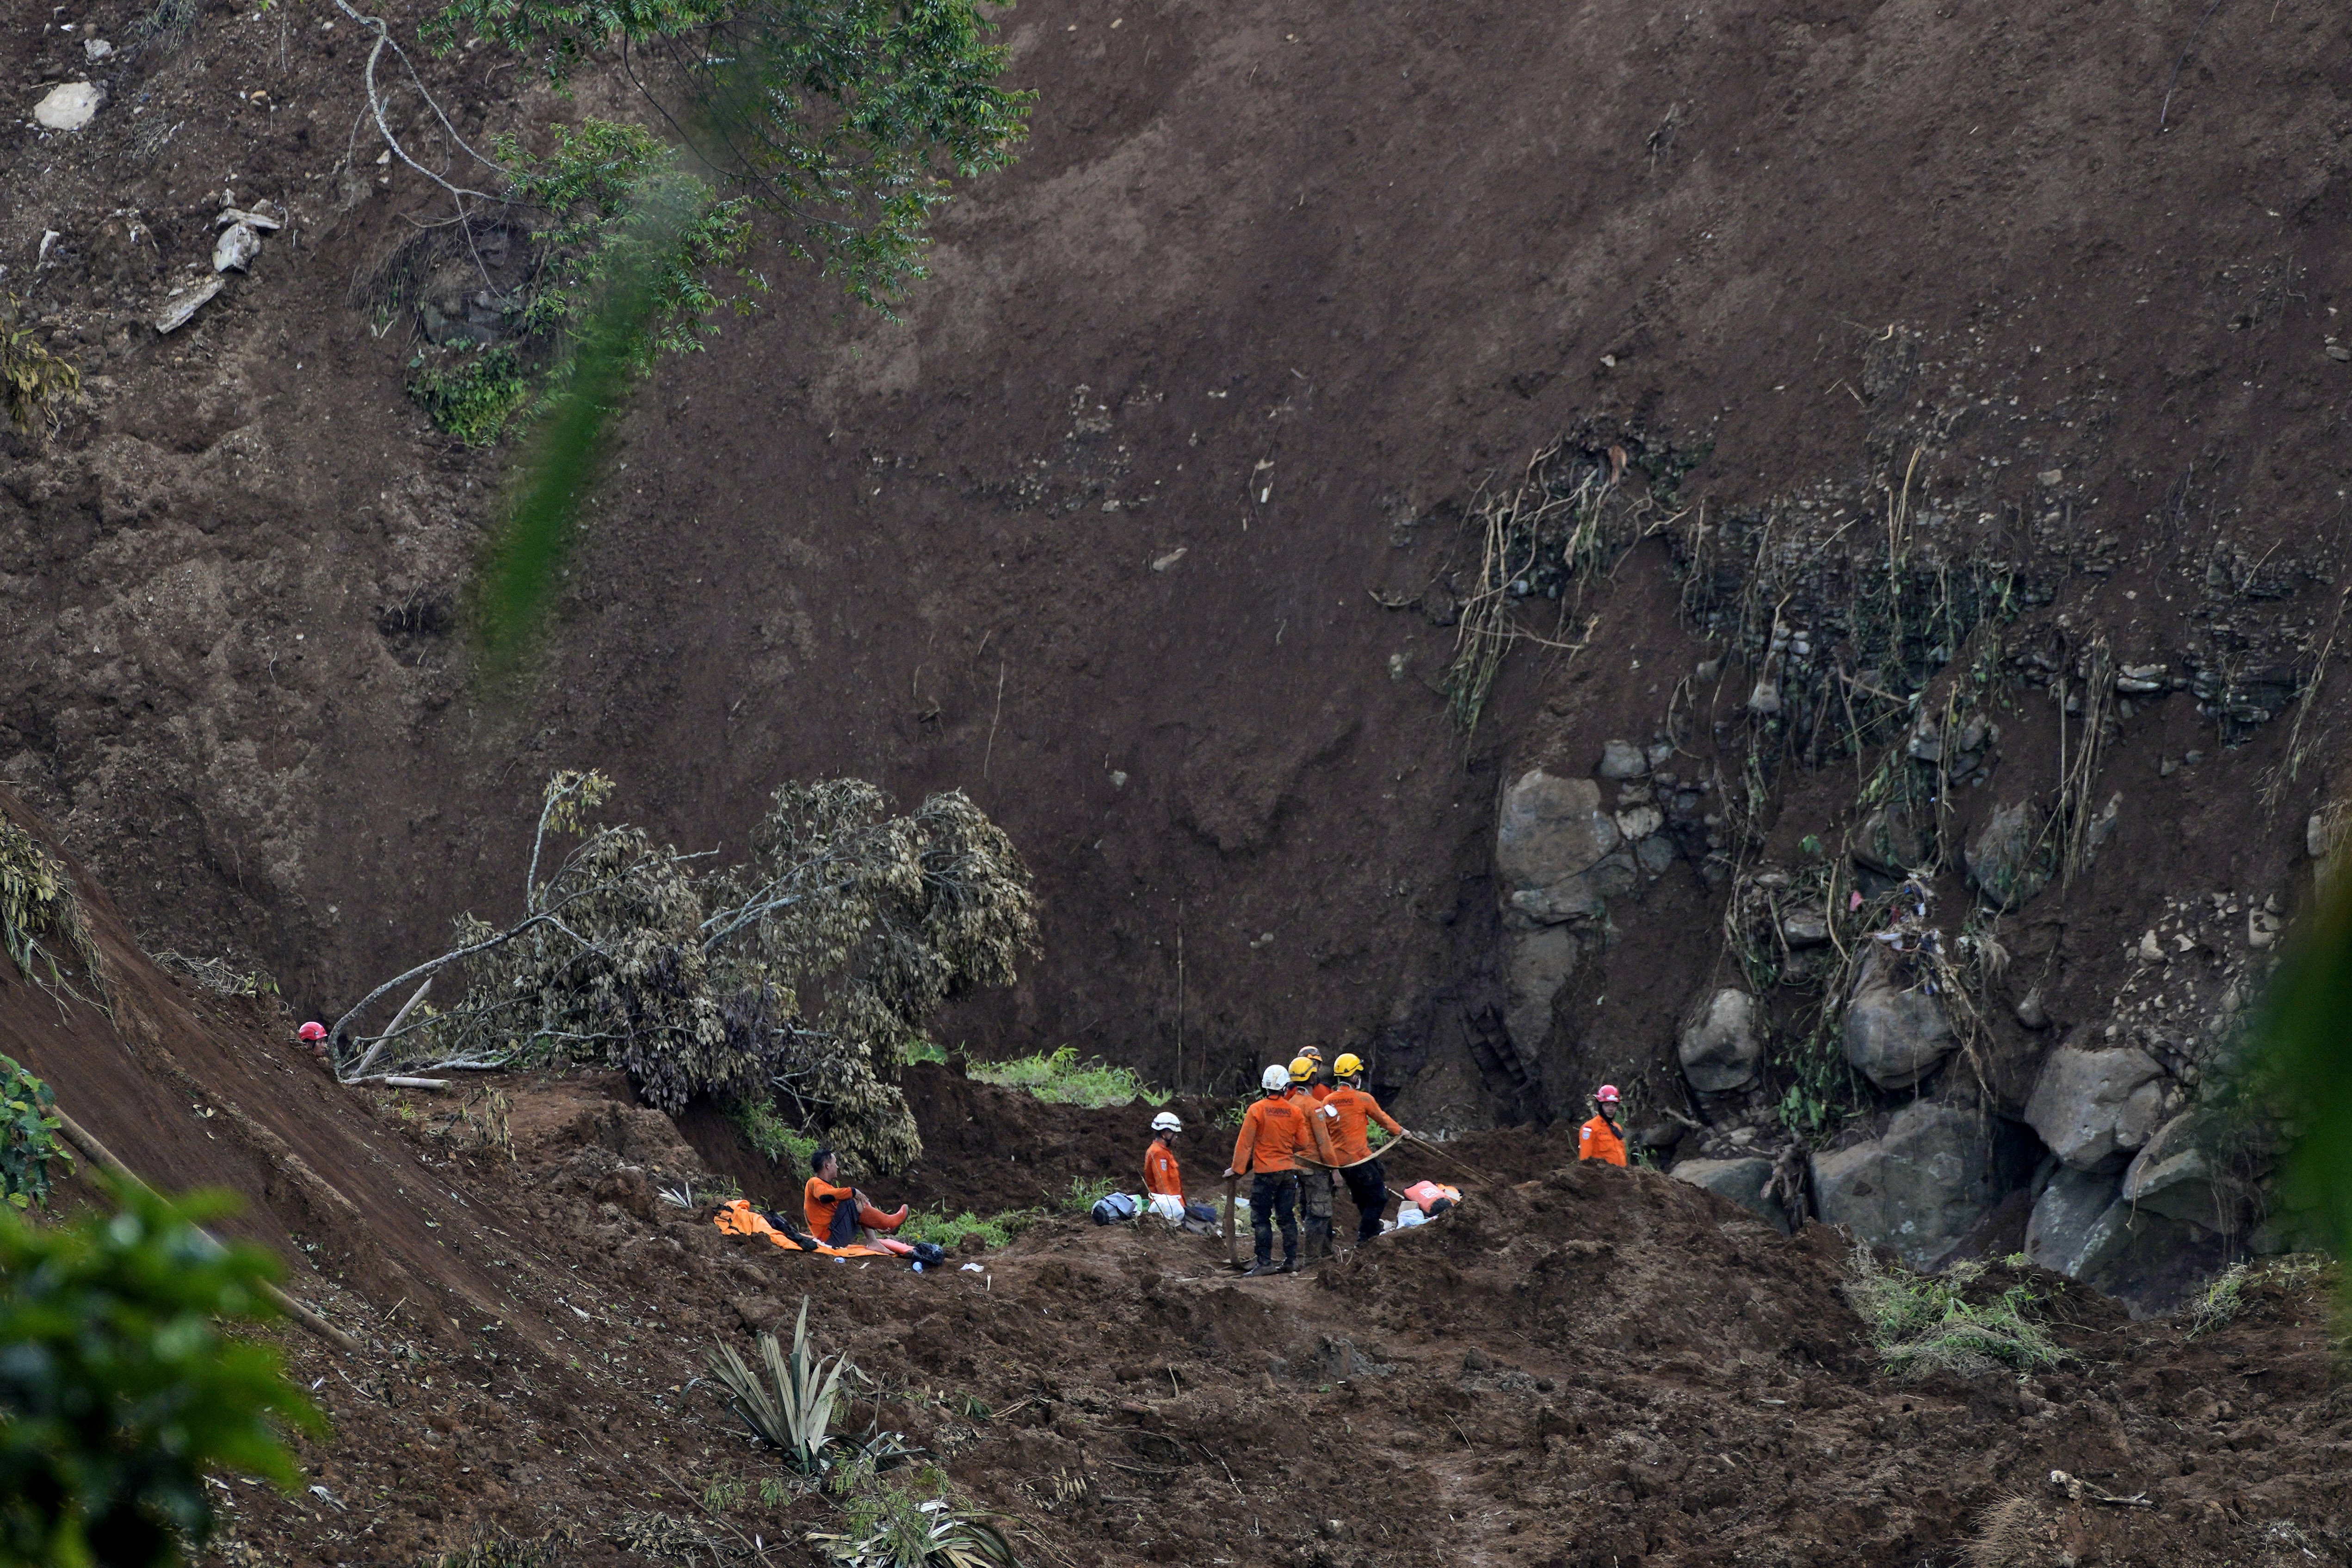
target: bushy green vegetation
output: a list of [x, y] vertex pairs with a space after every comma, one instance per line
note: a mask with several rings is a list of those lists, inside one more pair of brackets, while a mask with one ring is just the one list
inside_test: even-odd
[[971, 1062], [967, 1065], [967, 1076], [976, 1080], [1024, 1090], [1047, 1102], [1100, 1109], [1127, 1105], [1139, 1100], [1152, 1107], [1166, 1104], [1173, 1094], [1149, 1087], [1132, 1068], [1105, 1064], [1097, 1058], [1080, 1064], [1074, 1047], [1066, 1045], [1053, 1052], [995, 1062]]
[[726, 1112], [754, 1149], [775, 1163], [795, 1167], [802, 1175], [808, 1173], [812, 1158], [819, 1145], [814, 1137], [791, 1128], [777, 1113], [772, 1101], [748, 1099], [729, 1101]]
[[324, 1430], [315, 1407], [285, 1379], [277, 1350], [224, 1337], [216, 1324], [259, 1321], [273, 1312], [258, 1286], [276, 1272], [276, 1261], [257, 1247], [216, 1247], [195, 1226], [235, 1207], [225, 1194], [197, 1194], [173, 1204], [143, 1190], [115, 1191], [121, 1212], [91, 1215], [69, 1226], [38, 1226], [0, 1208], [0, 1564], [9, 1568], [164, 1568], [209, 1540], [215, 1519], [205, 1479], [208, 1470], [259, 1475], [292, 1491], [300, 1476], [280, 1436], [281, 1424]]
[[504, 344], [460, 351], [446, 367], [425, 364], [422, 354], [411, 363], [415, 372], [405, 384], [408, 395], [421, 407], [436, 428], [473, 447], [495, 444], [509, 421], [530, 398], [530, 384], [515, 349]]
[[36, 1205], [46, 1206], [51, 1185], [50, 1166], [57, 1163], [72, 1163], [71, 1153], [58, 1139], [61, 1123], [56, 1115], [54, 1091], [9, 1056], [0, 1055], [0, 1194], [12, 1207], [22, 1210]]
[[1120, 1184], [1116, 1179], [1108, 1177], [1072, 1177], [1062, 1201], [1062, 1206], [1069, 1212], [1081, 1215], [1089, 1213], [1096, 1203], [1111, 1193], [1120, 1190]]
[[1983, 1264], [1957, 1263], [1939, 1278], [1879, 1264], [1866, 1246], [1858, 1245], [1852, 1255], [1844, 1293], [1864, 1321], [1883, 1362], [1898, 1375], [1919, 1376], [1937, 1371], [1952, 1371], [1965, 1375], [2004, 1366], [2023, 1372], [2053, 1366], [2066, 1355], [2043, 1325], [2028, 1315], [2038, 1299], [2029, 1285], [2014, 1284], [1987, 1302], [1970, 1303], [1965, 1289], [1983, 1276]]
[[841, 1531], [810, 1532], [806, 1539], [833, 1562], [852, 1568], [1019, 1568], [1019, 1560], [1003, 1531], [954, 1498], [946, 1473], [935, 1466], [918, 1467], [901, 1476], [860, 1466], [845, 1468], [839, 1488], [845, 1519]]
[[968, 1210], [950, 1217], [944, 1210], [911, 1215], [897, 1233], [901, 1240], [930, 1242], [950, 1251], [967, 1236], [978, 1236], [990, 1249], [1002, 1248], [1045, 1216], [1045, 1210], [1033, 1208], [1005, 1211], [983, 1219]]
[[58, 961], [67, 954], [79, 959], [94, 991], [103, 987], [100, 959], [64, 866], [46, 852], [27, 830], [0, 817], [0, 947], [21, 975], [68, 989]]

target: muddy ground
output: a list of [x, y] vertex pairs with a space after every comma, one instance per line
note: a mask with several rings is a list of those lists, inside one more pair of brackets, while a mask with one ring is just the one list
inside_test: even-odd
[[[2140, 1321], [2074, 1282], [1995, 1265], [1978, 1293], [2026, 1285], [2068, 1358], [2048, 1371], [1898, 1381], [1879, 1365], [1843, 1291], [1849, 1244], [1818, 1225], [1787, 1237], [1725, 1201], [1649, 1171], [1570, 1166], [1566, 1134], [1503, 1129], [1394, 1161], [1394, 1180], [1435, 1173], [1467, 1189], [1461, 1209], [1292, 1278], [1236, 1279], [1220, 1239], [1055, 1215], [994, 1253], [970, 1244], [940, 1269], [792, 1257], [709, 1224], [718, 1176], [675, 1126], [609, 1076], [502, 1077], [446, 1092], [342, 1088], [291, 1038], [289, 1016], [190, 987], [147, 966], [97, 888], [84, 881], [121, 1023], [14, 980], [0, 986], [0, 1026], [71, 1115], [159, 1184], [226, 1184], [249, 1202], [241, 1230], [293, 1259], [289, 1288], [365, 1344], [350, 1356], [290, 1330], [278, 1336], [334, 1428], [300, 1450], [308, 1490], [294, 1498], [224, 1483], [221, 1563], [411, 1566], [516, 1537], [553, 1564], [813, 1560], [802, 1537], [840, 1517], [737, 1428], [704, 1375], [710, 1349], [782, 1326], [805, 1299], [817, 1339], [863, 1372], [848, 1427], [896, 1431], [943, 1467], [954, 1495], [1003, 1516], [1030, 1563], [2345, 1563], [2351, 1408], [2320, 1285], [2252, 1285], [2235, 1321], [2200, 1336], [2187, 1319]], [[932, 1149], [918, 1179], [868, 1178], [876, 1196], [993, 1213], [1141, 1156], [1140, 1110], [1053, 1107], [931, 1068], [910, 1085]], [[1226, 1133], [1197, 1121], [1180, 1148], [1194, 1196], [1213, 1196]], [[958, 1113], [995, 1135], [959, 1140]], [[693, 1183], [692, 1208], [658, 1196]]]

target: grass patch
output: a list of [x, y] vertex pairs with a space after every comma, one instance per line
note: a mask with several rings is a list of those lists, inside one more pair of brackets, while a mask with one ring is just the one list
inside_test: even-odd
[[1120, 1184], [1116, 1179], [1108, 1177], [1087, 1178], [1073, 1177], [1061, 1201], [1061, 1206], [1068, 1212], [1082, 1215], [1089, 1214], [1096, 1203], [1113, 1192], [1120, 1190]]
[[1080, 1064], [1074, 1047], [1066, 1045], [1049, 1055], [1035, 1055], [997, 1062], [970, 1062], [966, 1070], [970, 1079], [997, 1086], [1023, 1089], [1049, 1103], [1076, 1105], [1089, 1109], [1108, 1109], [1140, 1101], [1155, 1107], [1168, 1103], [1173, 1093], [1148, 1087], [1132, 1068], [1106, 1064], [1097, 1058]]
[[983, 1219], [968, 1210], [951, 1217], [943, 1210], [910, 1215], [897, 1234], [901, 1240], [929, 1242], [952, 1252], [966, 1236], [977, 1236], [990, 1250], [1006, 1247], [1018, 1236], [1045, 1216], [1045, 1210], [1033, 1208], [1006, 1211]]
[[1941, 1278], [1880, 1265], [1866, 1246], [1857, 1244], [1850, 1261], [1844, 1293], [1864, 1320], [1883, 1362], [1898, 1375], [1915, 1377], [1943, 1370], [1969, 1375], [2005, 1366], [2021, 1373], [2053, 1366], [2067, 1354], [2051, 1337], [2047, 1329], [2027, 1314], [2039, 1299], [2027, 1284], [2013, 1285], [1987, 1302], [1970, 1303], [1963, 1292], [1985, 1272], [1981, 1263], [1956, 1264]]
[[2193, 1300], [2186, 1338], [2193, 1340], [2221, 1328], [2236, 1318], [2246, 1307], [2245, 1289], [2252, 1284], [2269, 1282], [2289, 1290], [2309, 1283], [2324, 1273], [2329, 1261], [2323, 1255], [2305, 1253], [2286, 1256], [2262, 1262], [2239, 1262], [2212, 1278]]
[[755, 1150], [777, 1164], [790, 1163], [805, 1173], [819, 1144], [814, 1137], [791, 1128], [777, 1115], [772, 1101], [744, 1100], [729, 1102], [724, 1111]]
[[511, 347], [499, 345], [474, 351], [460, 351], [456, 363], [448, 368], [424, 365], [422, 354], [411, 362], [415, 373], [406, 384], [407, 395], [422, 408], [436, 427], [470, 447], [488, 447], [497, 441], [514, 415], [530, 400], [530, 385], [520, 358]]

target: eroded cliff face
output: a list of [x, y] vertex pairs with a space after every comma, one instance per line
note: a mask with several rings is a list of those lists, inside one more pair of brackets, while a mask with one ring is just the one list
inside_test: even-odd
[[[1440, 1129], [1573, 1115], [1601, 1078], [1706, 1125], [1684, 1152], [1771, 1162], [1824, 1208], [1834, 1125], [1789, 1091], [1873, 1112], [1857, 1139], [1918, 1096], [1985, 1107], [1965, 1175], [2042, 1227], [2126, 1195], [2130, 1145], [2069, 1160], [2030, 1109], [2053, 1041], [2157, 1064], [2141, 1149], [2185, 1115], [2307, 879], [2306, 822], [2332, 787], [2341, 462], [2345, 41], [2319, 16], [2216, 16], [2170, 89], [2178, 26], [2093, 5], [1958, 14], [1917, 5], [1680, 12], [1047, 4], [1006, 17], [1017, 82], [1042, 94], [1024, 162], [961, 193], [903, 324], [855, 314], [781, 265], [761, 311], [643, 386], [574, 563], [541, 679], [520, 697], [471, 687], [458, 604], [508, 460], [437, 437], [400, 392], [433, 289], [383, 310], [380, 264], [446, 200], [358, 131], [360, 48], [322, 17], [206, 11], [190, 32], [91, 59], [86, 40], [135, 37], [127, 5], [20, 21], [5, 44], [22, 79], [94, 79], [106, 95], [87, 129], [0, 131], [0, 284], [90, 371], [89, 399], [42, 441], [11, 437], [0, 510], [1, 758], [157, 945], [247, 952], [320, 1011], [436, 946], [455, 912], [512, 902], [540, 782], [558, 765], [604, 766], [627, 814], [694, 847], [736, 845], [780, 779], [851, 772], [907, 795], [964, 787], [1022, 843], [1045, 891], [1046, 954], [1015, 994], [973, 999], [953, 1030], [983, 1052], [1074, 1044], [1192, 1088], [1232, 1084], [1306, 1040], [1373, 1047], [1376, 1086]], [[465, 136], [620, 102], [608, 80], [558, 103], [481, 48], [424, 68]], [[1916, 873], [1960, 992], [1919, 1003], [1919, 970], [1858, 966], [1853, 892], [1880, 918]], [[221, 206], [260, 202], [285, 219], [251, 268], [167, 337], [152, 323], [205, 278]], [[1683, 1048], [1686, 1015], [1730, 987], [1750, 997], [1754, 1049]], [[1465, 737], [1457, 657], [1491, 626], [1517, 628]], [[1583, 837], [1523, 856], [1511, 835], [1539, 774]]]

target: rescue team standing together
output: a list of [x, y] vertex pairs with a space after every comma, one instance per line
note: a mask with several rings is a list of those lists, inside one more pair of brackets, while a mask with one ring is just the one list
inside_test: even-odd
[[[1225, 1178], [1247, 1175], [1255, 1260], [1246, 1276], [1298, 1271], [1303, 1218], [1308, 1262], [1332, 1254], [1334, 1190], [1343, 1181], [1358, 1212], [1357, 1246], [1379, 1237], [1388, 1197], [1385, 1167], [1371, 1152], [1369, 1128], [1376, 1121], [1396, 1140], [1413, 1137], [1362, 1089], [1363, 1063], [1355, 1053], [1342, 1053], [1332, 1066], [1334, 1082], [1319, 1082], [1320, 1051], [1310, 1046], [1286, 1067], [1269, 1065], [1261, 1076], [1262, 1094], [1244, 1113]], [[883, 1234], [897, 1230], [908, 1211], [882, 1212], [860, 1191], [840, 1184], [839, 1165], [831, 1150], [818, 1150], [803, 1196], [808, 1236], [833, 1248], [851, 1246], [860, 1226]], [[1186, 1217], [1182, 1175], [1169, 1140], [1181, 1133], [1181, 1121], [1171, 1110], [1155, 1115], [1143, 1170], [1146, 1202], [1172, 1224]], [[1579, 1129], [1579, 1159], [1626, 1165], [1626, 1140], [1616, 1117], [1621, 1097], [1615, 1086], [1603, 1084], [1594, 1093], [1595, 1115]], [[1283, 1262], [1272, 1262], [1272, 1237], [1278, 1226], [1284, 1241]]]

